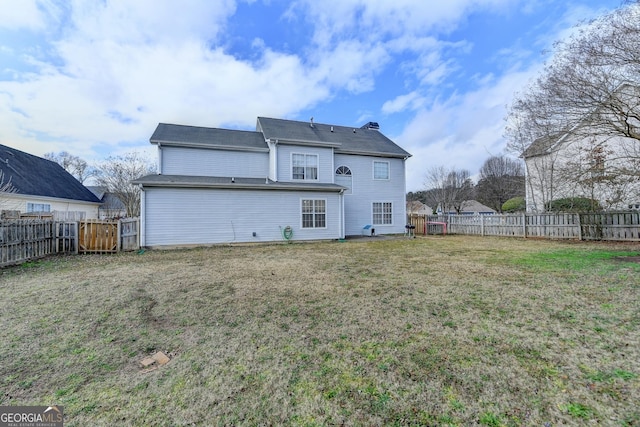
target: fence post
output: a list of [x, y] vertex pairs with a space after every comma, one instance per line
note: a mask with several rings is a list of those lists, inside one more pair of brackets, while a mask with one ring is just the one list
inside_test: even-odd
[[79, 237], [79, 222], [77, 221], [73, 223], [74, 238], [75, 242], [74, 249], [74, 254], [78, 255], [79, 251], [79, 242], [80, 244]]
[[482, 236], [486, 235], [484, 233], [484, 215], [480, 215], [481, 229], [481, 236]]
[[527, 236], [526, 213], [527, 212], [523, 212], [522, 214], [523, 232], [523, 237], [526, 238]]
[[122, 248], [122, 220], [118, 218], [117, 227], [117, 244], [116, 249], [118, 253], [121, 252]]
[[578, 214], [575, 214], [577, 218], [578, 232], [578, 236], [580, 241], [584, 240], [583, 239], [581, 223], [581, 214], [577, 213]]

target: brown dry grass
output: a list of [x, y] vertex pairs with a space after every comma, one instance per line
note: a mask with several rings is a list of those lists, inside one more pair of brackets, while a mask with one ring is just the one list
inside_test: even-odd
[[[612, 260], [617, 255], [637, 255], [637, 246], [447, 236], [409, 240], [369, 240], [282, 245], [220, 247], [102, 256], [51, 258], [0, 272], [0, 405], [63, 404], [68, 426], [103, 425], [494, 425], [579, 425], [593, 422], [605, 425], [632, 425], [640, 423], [640, 284], [638, 264]], [[142, 373], [137, 362], [160, 349], [173, 357], [169, 364], [149, 373]]]

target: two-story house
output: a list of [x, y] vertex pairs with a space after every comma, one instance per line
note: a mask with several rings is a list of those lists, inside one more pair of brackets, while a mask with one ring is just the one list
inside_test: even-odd
[[166, 124], [160, 123], [149, 141], [158, 148], [158, 174], [142, 177], [133, 182], [141, 185], [141, 245], [149, 247], [288, 240], [340, 239], [350, 235], [370, 234], [373, 228], [376, 234], [403, 234], [405, 227], [405, 161], [411, 155], [380, 132], [377, 123], [371, 123], [359, 128], [259, 117], [255, 131], [245, 131]]

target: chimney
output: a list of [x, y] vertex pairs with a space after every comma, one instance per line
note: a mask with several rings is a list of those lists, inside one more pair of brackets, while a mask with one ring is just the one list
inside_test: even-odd
[[361, 127], [362, 129], [366, 129], [379, 130], [379, 124], [376, 122], [369, 122]]

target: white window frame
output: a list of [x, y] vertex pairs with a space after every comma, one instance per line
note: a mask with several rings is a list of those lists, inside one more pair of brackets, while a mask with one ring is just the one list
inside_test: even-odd
[[[335, 168], [334, 181], [337, 185], [336, 179], [338, 176], [342, 176], [349, 177], [350, 179], [350, 185], [349, 189], [342, 194], [347, 195], [351, 195], [354, 193], [353, 190], [353, 172], [351, 168], [348, 166], [343, 164]], [[349, 174], [338, 174], [337, 171], [341, 168], [345, 168], [348, 170]]]
[[[300, 211], [301, 215], [300, 220], [300, 228], [306, 230], [310, 230], [327, 229], [327, 198], [304, 198], [300, 200]], [[312, 201], [313, 203], [313, 212], [311, 212], [312, 218], [313, 226], [305, 226], [304, 216], [310, 212], [304, 212], [305, 206], [305, 202]], [[324, 226], [316, 226], [316, 215], [324, 215]], [[316, 212], [316, 202], [324, 202], [324, 212]]]
[[[371, 208], [372, 218], [371, 224], [375, 226], [392, 226], [394, 222], [393, 219], [393, 202], [387, 201], [380, 201], [376, 202], [372, 202]], [[382, 205], [379, 207], [383, 210], [379, 213], [376, 213], [376, 205]], [[376, 215], [380, 215], [383, 222], [376, 222]], [[388, 215], [390, 222], [385, 222], [385, 215]], [[389, 211], [385, 213], [385, 205], [388, 205]]]
[[[51, 205], [47, 203], [27, 202], [26, 205], [26, 212], [29, 213], [50, 213], [51, 211]], [[42, 209], [35, 209], [36, 207], [40, 208]]]
[[[290, 157], [291, 159], [291, 169], [290, 167], [291, 175], [291, 179], [297, 181], [319, 181], [319, 155], [312, 153], [306, 153], [292, 152]], [[294, 172], [294, 156], [304, 156], [304, 173], [303, 171], [304, 177], [302, 178], [296, 178]], [[309, 168], [307, 159], [311, 157], [315, 157], [315, 162], [316, 178], [307, 178], [307, 169]]]
[[[390, 162], [388, 161], [373, 161], [373, 165], [372, 169], [373, 179], [375, 180], [384, 181], [388, 181], [390, 178]], [[386, 165], [386, 178], [382, 178], [376, 177], [376, 165], [379, 165], [377, 164], [382, 164]]]

